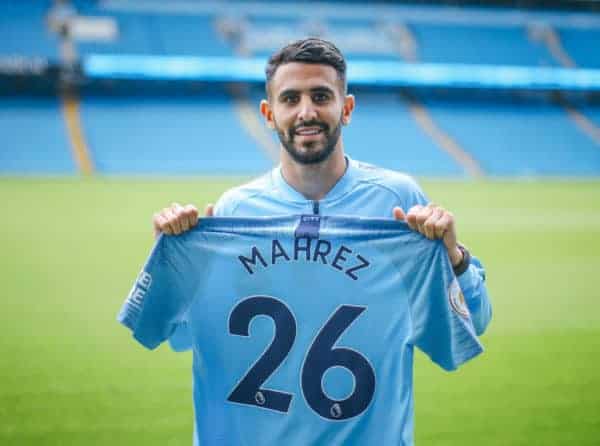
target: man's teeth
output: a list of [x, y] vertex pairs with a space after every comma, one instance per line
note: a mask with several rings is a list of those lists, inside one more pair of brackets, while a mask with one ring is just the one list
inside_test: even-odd
[[321, 130], [317, 128], [313, 129], [300, 129], [295, 132], [301, 135], [314, 135], [320, 133]]

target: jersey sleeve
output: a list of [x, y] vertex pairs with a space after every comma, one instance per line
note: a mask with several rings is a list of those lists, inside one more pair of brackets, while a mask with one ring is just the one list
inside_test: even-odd
[[415, 265], [410, 284], [410, 311], [412, 322], [411, 343], [419, 348], [430, 357], [433, 361], [446, 370], [452, 370], [484, 351], [476, 335], [474, 327], [457, 279], [454, 275], [443, 244], [439, 241], [421, 243], [425, 247], [414, 252], [419, 260]]
[[406, 181], [407, 183], [407, 190], [406, 207], [405, 212], [409, 212], [410, 208], [416, 205], [421, 205], [426, 206], [429, 202], [429, 200], [425, 193], [418, 184], [413, 178], [409, 176]]
[[[492, 309], [485, 282], [485, 271], [480, 261], [476, 258], [472, 256], [472, 262], [468, 269], [457, 278], [471, 316], [472, 323], [478, 336], [484, 333], [492, 317]], [[426, 195], [415, 180], [412, 177], [406, 176], [406, 196], [405, 201], [406, 213], [413, 205], [421, 205], [425, 206], [430, 202]]]
[[464, 273], [457, 277], [461, 290], [464, 295], [467, 306], [469, 310], [476, 334], [479, 336], [484, 333], [492, 317], [492, 307], [485, 283], [485, 271], [483, 266], [477, 258], [472, 257], [470, 266]]
[[403, 174], [395, 174], [394, 182], [392, 184], [400, 202], [396, 204], [401, 207], [407, 213], [412, 207], [417, 205], [426, 206], [429, 201], [426, 194], [413, 177]]
[[[169, 344], [172, 350], [176, 352], [184, 352], [192, 349], [192, 344], [193, 342], [190, 330], [185, 320], [183, 322], [177, 323], [168, 339]], [[228, 191], [222, 195], [216, 203], [214, 209], [214, 217], [225, 217], [232, 216], [234, 208], [237, 202], [234, 198], [234, 194], [233, 191]]]
[[199, 278], [197, 274], [190, 273], [193, 266], [181, 245], [182, 241], [175, 237], [170, 237], [162, 235], [158, 240], [122, 307], [118, 315], [117, 320], [131, 330], [134, 338], [147, 348], [154, 349], [173, 334], [177, 325], [183, 321], [184, 316], [191, 304]]

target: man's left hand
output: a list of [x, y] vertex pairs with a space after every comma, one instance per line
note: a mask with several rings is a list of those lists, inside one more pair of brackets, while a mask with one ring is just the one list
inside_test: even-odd
[[462, 251], [457, 247], [457, 239], [454, 215], [450, 212], [439, 206], [430, 202], [427, 206], [415, 205], [405, 214], [401, 207], [394, 207], [393, 212], [394, 218], [406, 222], [410, 228], [422, 234], [431, 240], [436, 239], [442, 239], [447, 249], [450, 260], [453, 266], [457, 265], [462, 261], [463, 257]]

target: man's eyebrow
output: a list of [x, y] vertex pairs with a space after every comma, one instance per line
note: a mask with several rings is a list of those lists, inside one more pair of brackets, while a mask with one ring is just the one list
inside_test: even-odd
[[330, 88], [326, 86], [319, 86], [310, 89], [311, 93], [333, 93], [333, 90]]
[[[334, 92], [332, 89], [326, 86], [316, 86], [318, 87], [314, 87], [309, 90], [312, 93], [324, 93], [333, 94]], [[283, 98], [287, 96], [294, 95], [298, 95], [301, 91], [297, 89], [287, 89], [283, 91], [278, 95], [278, 98]]]

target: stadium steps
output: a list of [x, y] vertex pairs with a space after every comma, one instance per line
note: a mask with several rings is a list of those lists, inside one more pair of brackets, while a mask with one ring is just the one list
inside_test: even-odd
[[576, 124], [579, 129], [595, 142], [600, 150], [600, 126], [593, 121], [577, 107], [572, 104], [562, 95], [558, 94], [555, 99], [557, 103], [563, 107], [571, 120]]
[[[542, 41], [554, 59], [564, 67], [569, 68], [575, 68], [578, 66], [563, 44], [559, 33], [549, 26], [546, 26], [541, 29], [535, 29], [535, 27], [530, 27], [530, 36], [535, 39]], [[557, 104], [563, 107], [569, 118], [575, 123], [578, 128], [595, 142], [600, 148], [600, 126], [595, 123], [583, 112], [577, 107], [569, 102], [564, 95], [558, 93], [555, 98]]]
[[464, 143], [490, 176], [535, 176], [539, 175], [562, 176], [591, 176], [600, 174], [600, 151], [594, 142], [567, 119], [563, 108], [550, 101], [521, 100], [492, 102], [488, 101], [464, 101], [423, 98], [432, 116], [458, 140]]
[[570, 54], [576, 65], [585, 68], [600, 68], [600, 53], [599, 49], [600, 35], [600, 29], [594, 28], [583, 29], [563, 28], [558, 28], [558, 34], [563, 45], [566, 51]]
[[279, 146], [273, 137], [272, 132], [269, 132], [266, 127], [261, 115], [257, 112], [258, 106], [258, 102], [252, 101], [246, 89], [241, 86], [237, 86], [230, 91], [234, 100], [234, 109], [241, 125], [256, 144], [267, 156], [271, 160], [273, 164], [279, 163]]
[[584, 111], [585, 115], [595, 126], [600, 127], [600, 106], [598, 105], [593, 106], [587, 105], [583, 105], [579, 107]]
[[[429, 101], [425, 97], [420, 103], [418, 97], [415, 102], [421, 106], [435, 125], [444, 129], [452, 140], [460, 141], [464, 151], [480, 161], [485, 171], [492, 175], [537, 175], [541, 174], [560, 175], [592, 175], [600, 170], [600, 166], [592, 145], [575, 134], [582, 131], [593, 141], [597, 141], [596, 125], [581, 112], [563, 100], [559, 107], [548, 103], [545, 111], [537, 105], [530, 106], [516, 103], [512, 107], [505, 104], [493, 104], [488, 107], [474, 104], [474, 109], [481, 107], [493, 116], [476, 116], [470, 113], [466, 104], [457, 104], [458, 114], [452, 115], [451, 105], [440, 101]], [[450, 27], [456, 34], [449, 42], [462, 42], [463, 48], [455, 48], [448, 53], [436, 50], [436, 45], [443, 45], [441, 35], [429, 35], [424, 43], [415, 33], [419, 55], [425, 54], [429, 61], [438, 62], [477, 63], [474, 54], [495, 54], [498, 58], [490, 62], [510, 65], [557, 64], [567, 64], [570, 59], [569, 53], [563, 48], [557, 35], [550, 33], [533, 33], [531, 29], [526, 33], [519, 29], [504, 30], [504, 39], [499, 43], [489, 35], [498, 31], [488, 28], [479, 30], [481, 40], [464, 40], [462, 34], [468, 27]], [[541, 128], [547, 129], [543, 139], [547, 139], [547, 145], [540, 148], [524, 147], [515, 135], [522, 134], [536, 144], [531, 128], [520, 121], [519, 115], [540, 123]], [[572, 135], [573, 142], [578, 141], [577, 148], [570, 148], [568, 139], [564, 135]], [[496, 135], [494, 140], [487, 140], [481, 128], [488, 130], [490, 135]], [[508, 41], [509, 45], [495, 53], [492, 46], [499, 44], [501, 48]], [[506, 154], [514, 151], [514, 158], [503, 160]], [[578, 127], [568, 125], [571, 118]], [[435, 30], [439, 31], [440, 25], [428, 27]], [[427, 26], [420, 25], [419, 29], [422, 33]], [[503, 134], [497, 132], [498, 128], [506, 130]], [[506, 145], [500, 144], [501, 140], [506, 140]], [[558, 113], [561, 107], [564, 114]], [[580, 157], [579, 161], [572, 160]]]
[[74, 161], [78, 168], [79, 172], [85, 176], [91, 176], [94, 172], [94, 164], [92, 160], [81, 123], [80, 108], [80, 101], [77, 93], [73, 92], [66, 92], [61, 95], [61, 102], [63, 114]]
[[437, 145], [423, 130], [413, 116], [406, 101], [401, 99], [398, 94], [388, 93], [373, 93], [359, 90], [356, 94], [357, 105], [350, 124], [344, 128], [344, 144], [346, 152], [354, 158], [382, 166], [394, 170], [408, 172], [413, 175], [458, 176], [465, 176], [465, 170], [455, 159]]
[[[405, 101], [411, 114], [422, 129], [437, 146], [453, 158], [456, 163], [458, 163], [467, 174], [473, 177], [481, 177], [485, 175], [484, 171], [480, 165], [463, 147], [460, 143], [453, 138], [437, 124], [423, 103], [419, 101], [416, 97], [405, 92], [401, 95], [401, 99]], [[409, 27], [405, 26], [399, 27], [397, 35], [399, 40], [398, 51], [406, 62], [417, 62], [419, 57], [419, 47], [418, 38]]]
[[564, 67], [569, 68], [576, 68], [576, 64], [563, 45], [559, 35], [554, 29], [546, 25], [545, 26], [529, 25], [527, 29], [529, 38], [532, 41], [541, 43], [558, 63]]
[[409, 94], [405, 93], [400, 96], [408, 103], [409, 110], [423, 130], [437, 145], [457, 162], [465, 171], [469, 175], [476, 178], [484, 176], [484, 171], [478, 162], [452, 137], [437, 124], [428, 111], [425, 105]]
[[397, 23], [392, 26], [391, 31], [395, 37], [395, 40], [397, 44], [397, 51], [402, 59], [407, 62], [417, 62], [418, 57], [417, 54], [418, 48], [416, 38], [415, 36], [407, 25], [403, 23]]

